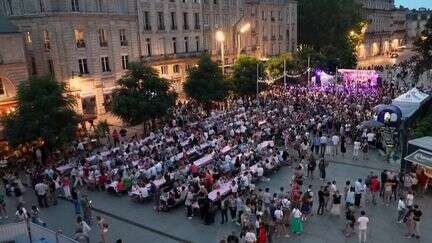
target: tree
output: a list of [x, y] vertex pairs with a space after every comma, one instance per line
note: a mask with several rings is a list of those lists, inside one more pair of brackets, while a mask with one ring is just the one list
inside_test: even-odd
[[[232, 82], [234, 87], [234, 91], [240, 95], [251, 95], [256, 94], [257, 76], [257, 66], [259, 69], [259, 73], [261, 77], [264, 72], [264, 65], [261, 65], [259, 60], [253, 57], [247, 56], [240, 56], [236, 61], [233, 68], [234, 70], [232, 78]], [[261, 91], [261, 86], [260, 89]]]
[[159, 77], [157, 71], [151, 67], [147, 66], [142, 63], [136, 62], [131, 62], [128, 67], [129, 69], [116, 83], [120, 86], [113, 91], [113, 103], [112, 113], [122, 119], [122, 121], [129, 125], [133, 126], [160, 118], [164, 117], [175, 103], [176, 97], [176, 93], [170, 90], [170, 84], [168, 80]]
[[75, 138], [77, 127], [79, 120], [74, 108], [76, 101], [74, 97], [67, 89], [65, 83], [57, 82], [52, 76], [42, 76], [44, 77], [33, 76], [27, 82], [23, 82], [18, 86], [17, 95], [18, 104], [15, 112], [7, 116], [3, 121], [5, 139], [13, 146], [33, 142], [38, 140], [42, 140], [47, 149], [51, 151], [58, 148], [71, 141]]
[[361, 11], [361, 6], [354, 0], [299, 0], [298, 16], [299, 30], [299, 43], [308, 45], [324, 55], [325, 59], [322, 61], [322, 65], [327, 66], [333, 63], [337, 63], [336, 65], [348, 67], [354, 67], [356, 64], [356, 47], [361, 40], [358, 38], [353, 38], [353, 33], [362, 33], [366, 30], [364, 22], [362, 22]]
[[283, 74], [284, 70], [284, 61], [286, 65], [286, 71], [288, 72], [292, 71], [296, 71], [297, 66], [295, 61], [293, 57], [290, 53], [283, 53], [281, 54], [273, 57], [269, 59], [266, 63], [266, 69], [269, 74], [273, 77], [277, 77]]
[[418, 76], [428, 70], [432, 70], [432, 18], [429, 18], [428, 22], [426, 23], [425, 28], [422, 32], [420, 36], [415, 40], [414, 45], [416, 51], [419, 55], [415, 68], [415, 72], [416, 76]]
[[215, 101], [223, 101], [227, 95], [228, 89], [228, 84], [225, 80], [217, 64], [211, 60], [209, 54], [201, 56], [197, 66], [189, 69], [187, 80], [184, 82], [183, 87], [185, 92], [188, 97], [192, 99], [201, 104], [208, 105]]

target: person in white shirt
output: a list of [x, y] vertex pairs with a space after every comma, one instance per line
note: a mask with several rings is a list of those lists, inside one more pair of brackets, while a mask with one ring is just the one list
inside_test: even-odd
[[256, 243], [257, 239], [256, 234], [254, 232], [250, 231], [248, 231], [245, 235], [245, 242], [248, 243]]
[[286, 231], [285, 222], [283, 221], [284, 215], [283, 210], [282, 212], [281, 208], [277, 208], [274, 213], [274, 216], [276, 220], [276, 229], [277, 235], [281, 236], [284, 234], [285, 237], [289, 237], [289, 236]]
[[336, 134], [334, 134], [331, 139], [332, 141], [332, 146], [333, 144], [332, 151], [332, 155], [335, 156], [338, 154], [338, 148], [340, 139], [338, 135]]
[[406, 196], [406, 206], [409, 207], [413, 206], [414, 196], [412, 191], [409, 191]]
[[369, 220], [369, 219], [366, 215], [365, 211], [361, 211], [360, 215], [361, 215], [357, 220], [359, 232], [359, 242], [361, 243], [366, 242], [367, 234], [367, 227]]
[[369, 144], [370, 145], [374, 145], [375, 135], [375, 133], [371, 132], [370, 132], [366, 134], [367, 140]]
[[358, 160], [359, 158], [359, 152], [361, 144], [357, 139], [354, 143], [353, 152], [353, 159]]
[[49, 188], [48, 187], [46, 184], [41, 181], [35, 185], [35, 190], [38, 201], [40, 207], [44, 207], [42, 208], [48, 207], [47, 198], [46, 196]]
[[264, 174], [264, 170], [262, 166], [258, 166], [258, 168], [256, 170], [258, 178], [262, 179], [260, 178], [262, 178]]
[[406, 209], [406, 205], [404, 201], [402, 195], [399, 199], [397, 208], [398, 210], [398, 217], [397, 219], [398, 223], [403, 223], [403, 218], [405, 214]]

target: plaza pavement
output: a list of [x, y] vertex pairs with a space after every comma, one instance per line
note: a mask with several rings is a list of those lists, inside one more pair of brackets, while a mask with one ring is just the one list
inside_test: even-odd
[[[89, 192], [95, 210], [92, 216], [101, 215], [106, 219], [110, 226], [109, 237], [111, 243], [120, 238], [125, 242], [138, 242], [165, 243], [184, 241], [188, 242], [205, 243], [218, 242], [233, 231], [239, 233], [240, 227], [232, 223], [220, 225], [220, 214], [216, 216], [215, 224], [209, 226], [205, 225], [196, 217], [189, 221], [185, 216], [184, 207], [179, 207], [168, 213], [157, 213], [152, 208], [151, 202], [140, 204], [133, 202], [127, 197], [118, 197], [99, 192]], [[387, 207], [380, 202], [375, 206], [368, 204], [366, 210], [371, 221], [369, 225], [368, 236], [368, 242], [384, 243], [423, 242], [432, 242], [432, 221], [430, 217], [432, 210], [432, 196], [416, 200], [424, 213], [421, 226], [422, 239], [404, 239], [405, 226], [396, 223], [396, 204]], [[365, 178], [372, 170], [379, 174], [383, 168], [397, 170], [398, 165], [393, 165], [383, 162], [382, 156], [376, 151], [371, 151], [369, 160], [352, 161], [350, 149], [344, 158], [338, 157], [332, 159], [327, 171], [327, 180], [336, 180], [340, 190], [347, 179], [353, 181], [359, 178]], [[345, 219], [332, 216], [313, 216], [304, 226], [305, 230], [302, 235], [288, 238], [278, 238], [273, 242], [328, 243], [358, 242], [357, 236], [346, 239], [341, 231], [344, 226]], [[75, 218], [73, 205], [61, 199], [59, 205], [42, 210], [41, 218], [53, 229], [62, 229], [66, 235], [73, 236]], [[264, 188], [269, 187], [274, 192], [282, 186], [289, 189], [289, 182], [292, 176], [292, 169], [284, 167], [277, 172], [270, 176], [270, 180], [259, 183], [258, 187]], [[315, 195], [322, 182], [318, 179], [311, 181], [306, 181], [305, 184], [312, 184]], [[98, 231], [94, 224], [91, 237], [91, 242], [98, 242]], [[34, 204], [34, 197], [31, 192], [26, 192], [26, 200], [31, 200]], [[9, 197], [6, 201], [10, 207], [13, 203]], [[317, 198], [315, 197], [314, 211], [316, 211], [317, 203]], [[12, 210], [9, 206], [9, 216]]]

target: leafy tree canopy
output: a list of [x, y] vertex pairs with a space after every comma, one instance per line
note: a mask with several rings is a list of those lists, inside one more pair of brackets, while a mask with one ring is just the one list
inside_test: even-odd
[[234, 70], [232, 78], [234, 89], [238, 94], [243, 95], [251, 95], [256, 94], [257, 74], [257, 66], [258, 64], [259, 72], [260, 76], [262, 76], [264, 71], [264, 65], [261, 65], [259, 60], [253, 57], [247, 56], [240, 56], [236, 61], [233, 68]]
[[217, 64], [211, 60], [209, 55], [203, 55], [200, 59], [197, 66], [189, 69], [188, 77], [183, 86], [185, 92], [188, 97], [202, 104], [208, 104], [215, 101], [223, 101], [227, 94], [228, 88], [228, 84], [225, 80]]
[[287, 72], [296, 70], [297, 66], [293, 56], [289, 53], [283, 53], [281, 54], [273, 57], [269, 59], [266, 63], [266, 69], [270, 76], [275, 77], [282, 75], [284, 71], [284, 61], [286, 65], [286, 70]]
[[112, 113], [122, 119], [126, 124], [134, 126], [154, 119], [160, 118], [166, 115], [171, 107], [175, 104], [176, 96], [175, 92], [170, 90], [170, 84], [168, 80], [159, 77], [157, 71], [154, 69], [141, 63], [135, 62], [131, 62], [125, 75], [117, 82], [120, 87], [113, 91], [113, 106]]
[[420, 56], [417, 61], [416, 68], [416, 74], [417, 76], [428, 70], [432, 70], [432, 18], [429, 18], [428, 22], [426, 23], [425, 28], [422, 32], [420, 36], [415, 40], [414, 44], [416, 52], [418, 52], [419, 56]]
[[[362, 39], [354, 37], [361, 37], [361, 33], [365, 31], [365, 24], [362, 20], [361, 13], [361, 6], [357, 4], [355, 0], [299, 0], [299, 15], [298, 19], [299, 27], [299, 43], [305, 44], [322, 53], [325, 58], [322, 62], [323, 65], [330, 66], [329, 69], [334, 69], [332, 63], [337, 61], [337, 65], [347, 67], [352, 67], [356, 65], [356, 59], [355, 48]], [[359, 33], [356, 35], [353, 33]]]
[[64, 83], [58, 82], [51, 76], [42, 76], [44, 77], [33, 76], [27, 82], [23, 82], [18, 86], [17, 95], [18, 104], [16, 112], [9, 115], [3, 120], [4, 130], [4, 134], [7, 140], [12, 146], [16, 146], [20, 144], [29, 143], [38, 140], [44, 141], [48, 149], [52, 150], [60, 147], [66, 143], [72, 141], [75, 137], [79, 119], [74, 109], [76, 102], [75, 98], [69, 93]]

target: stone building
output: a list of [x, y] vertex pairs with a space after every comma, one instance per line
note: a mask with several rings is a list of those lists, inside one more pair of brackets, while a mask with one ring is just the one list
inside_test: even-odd
[[[232, 63], [240, 48], [246, 53], [264, 57], [296, 49], [297, 33], [297, 3], [293, 0], [76, 0], [24, 0], [18, 1], [0, 0], [0, 16], [6, 16], [22, 32], [29, 75], [54, 75], [57, 80], [67, 82], [78, 101], [77, 110], [85, 114], [103, 114], [109, 110], [112, 90], [116, 87], [116, 82], [125, 72], [128, 62], [141, 60], [156, 68], [163, 77], [174, 81], [174, 89], [180, 92], [182, 84], [186, 77], [188, 68], [195, 65], [200, 54], [207, 51], [216, 59], [220, 59], [220, 44], [215, 39], [215, 32], [221, 30], [226, 34], [225, 49], [227, 63]], [[242, 35], [242, 44], [238, 45], [237, 36], [240, 26], [247, 20], [252, 26], [251, 30]]]
[[22, 82], [28, 79], [27, 63], [24, 45], [24, 40], [22, 35], [19, 31], [17, 27], [10, 22], [5, 18], [0, 16], [0, 43], [2, 43], [2, 48], [0, 48], [0, 114], [4, 114], [10, 111], [15, 106], [16, 102], [14, 98], [16, 94], [17, 86]]
[[364, 41], [358, 48], [358, 55], [359, 59], [364, 59], [375, 56], [383, 55], [387, 55], [396, 50], [402, 43], [404, 34], [401, 34], [400, 26], [403, 26], [403, 21], [404, 15], [399, 13], [400, 10], [396, 9], [394, 4], [394, 0], [356, 0], [362, 7], [362, 11], [363, 17], [368, 21], [368, 27], [366, 31]]
[[392, 15], [392, 38], [390, 44], [393, 51], [406, 44], [407, 38], [407, 14], [408, 10], [406, 8], [400, 7], [393, 10]]
[[418, 10], [413, 10], [407, 13], [407, 20], [406, 24], [408, 41], [413, 42], [421, 33], [425, 28], [426, 22], [427, 24], [428, 19], [432, 17], [432, 10], [423, 8], [422, 8]]
[[263, 58], [279, 54], [285, 52], [295, 52], [297, 45], [297, 4], [295, 1], [283, 0], [268, 0], [264, 1], [252, 0], [247, 0], [245, 15], [246, 20], [251, 23], [251, 31], [249, 35], [250, 40], [248, 39], [241, 45], [246, 45], [246, 52]]

